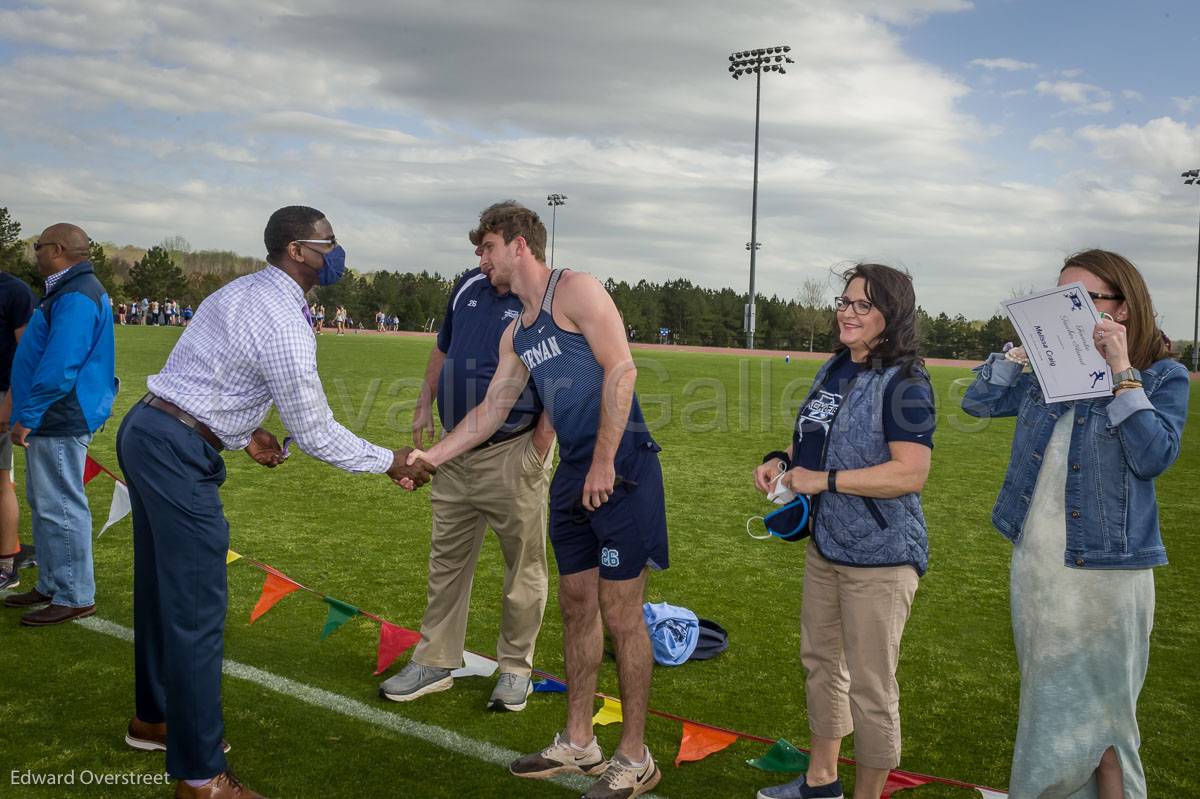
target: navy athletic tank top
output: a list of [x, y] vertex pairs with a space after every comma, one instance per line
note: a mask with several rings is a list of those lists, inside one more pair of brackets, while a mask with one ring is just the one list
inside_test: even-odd
[[[553, 270], [551, 274], [538, 316], [527, 328], [519, 318], [514, 335], [514, 349], [530, 371], [545, 409], [549, 414], [559, 440], [561, 464], [587, 471], [590, 465], [600, 419], [600, 404], [603, 387], [604, 373], [585, 337], [579, 333], [562, 330], [553, 322], [552, 307], [556, 285], [564, 270]], [[655, 450], [659, 449], [646, 429], [642, 412], [635, 393], [616, 459], [617, 463], [638, 447], [647, 446]]]

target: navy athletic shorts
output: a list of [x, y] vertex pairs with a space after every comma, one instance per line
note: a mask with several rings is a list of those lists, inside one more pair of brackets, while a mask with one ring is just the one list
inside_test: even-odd
[[599, 577], [609, 580], [624, 580], [636, 578], [646, 566], [659, 570], [669, 567], [668, 540], [661, 465], [656, 450], [649, 447], [640, 447], [616, 462], [617, 478], [614, 491], [607, 502], [594, 512], [585, 511], [581, 502], [586, 471], [561, 465], [555, 474], [550, 490], [549, 535], [560, 575], [572, 574], [599, 567]]

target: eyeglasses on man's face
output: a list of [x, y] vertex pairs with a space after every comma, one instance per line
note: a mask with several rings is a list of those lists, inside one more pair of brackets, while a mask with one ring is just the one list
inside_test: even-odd
[[58, 242], [44, 242], [38, 241], [33, 244], [33, 248], [35, 252], [39, 251], [43, 248], [51, 246], [55, 246], [62, 247], [63, 245]]
[[338, 243], [335, 236], [331, 236], [327, 239], [309, 240], [296, 240], [292, 243], [305, 244], [321, 244], [331, 246], [337, 246]]
[[865, 300], [853, 300], [843, 295], [834, 298], [834, 304], [837, 311], [843, 311], [849, 308], [857, 315], [864, 316], [870, 313], [874, 306], [872, 302]]

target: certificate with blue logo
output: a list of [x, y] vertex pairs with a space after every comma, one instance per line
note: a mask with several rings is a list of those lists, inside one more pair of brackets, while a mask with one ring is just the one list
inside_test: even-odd
[[1040, 385], [1046, 403], [1112, 396], [1112, 375], [1104, 358], [1094, 346], [1093, 332], [1100, 315], [1082, 283], [1077, 282], [1006, 301], [1002, 304], [1014, 327]]

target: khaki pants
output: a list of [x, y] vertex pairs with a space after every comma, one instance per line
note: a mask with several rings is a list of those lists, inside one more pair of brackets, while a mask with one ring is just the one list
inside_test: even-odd
[[900, 641], [920, 578], [911, 566], [867, 568], [836, 565], [823, 558], [811, 540], [807, 543], [801, 618], [801, 659], [806, 672], [807, 708], [812, 735], [839, 739], [853, 732], [855, 760], [869, 768], [890, 769], [899, 765], [901, 748], [898, 684], [896, 678]]
[[500, 671], [529, 676], [547, 597], [547, 564], [545, 530], [553, 448], [541, 459], [532, 443], [532, 431], [508, 441], [466, 453], [442, 465], [431, 481], [432, 535], [426, 608], [421, 627], [422, 639], [413, 653], [413, 661], [430, 667], [458, 668], [462, 663], [473, 577], [486, 529], [490, 526], [497, 534], [506, 565], [503, 593], [503, 614], [496, 652]]

